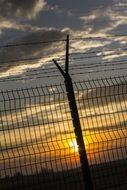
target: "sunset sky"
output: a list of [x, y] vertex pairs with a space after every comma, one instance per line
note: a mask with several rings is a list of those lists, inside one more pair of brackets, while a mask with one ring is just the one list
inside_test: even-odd
[[[77, 81], [86, 79], [106, 77], [122, 75], [126, 75], [127, 69], [125, 64], [127, 59], [127, 53], [126, 49], [127, 41], [127, 0], [36, 0], [0, 0], [0, 86], [0, 90], [15, 89], [25, 87], [45, 86], [45, 84], [49, 85], [55, 83], [63, 83], [63, 78], [60, 76], [50, 78], [51, 73], [46, 74], [46, 69], [57, 75], [59, 74], [51, 58], [61, 59], [60, 63], [63, 68], [64, 66], [65, 44], [66, 35], [69, 34], [70, 38], [70, 73], [74, 81]], [[15, 172], [13, 166], [17, 165], [17, 171], [20, 170], [19, 166], [18, 155], [23, 155], [20, 164], [23, 164], [24, 160], [29, 163], [29, 152], [33, 162], [36, 160], [45, 163], [45, 157], [50, 166], [50, 157], [55, 158], [65, 157], [69, 154], [72, 154], [73, 165], [78, 160], [79, 165], [78, 148], [75, 139], [74, 131], [72, 127], [72, 123], [67, 122], [59, 123], [56, 119], [65, 120], [70, 117], [70, 113], [65, 108], [68, 103], [64, 100], [58, 104], [59, 98], [56, 98], [56, 102], [51, 101], [48, 105], [43, 102], [36, 104], [35, 99], [32, 101], [31, 94], [28, 95], [32, 102], [27, 98], [19, 103], [20, 99], [16, 93], [17, 100], [17, 104], [12, 101], [9, 105], [10, 97], [14, 97], [12, 92], [9, 97], [6, 91], [5, 95], [6, 102], [0, 92], [1, 123], [0, 128], [1, 149], [3, 153], [1, 157], [0, 167], [5, 177], [4, 168], [11, 165], [13, 174]], [[126, 131], [125, 125], [127, 117], [126, 114], [126, 98], [117, 102], [117, 106], [111, 100], [107, 106], [100, 103], [97, 108], [91, 102], [90, 107], [82, 107], [80, 111], [84, 113], [82, 123], [83, 128], [85, 123], [87, 134], [84, 134], [84, 139], [86, 146], [88, 152], [93, 151], [93, 143], [94, 145], [94, 150], [101, 150], [103, 146], [106, 147], [106, 140], [111, 141], [113, 137], [115, 142], [119, 135], [122, 139]], [[102, 67], [88, 67], [91, 63], [108, 64]], [[98, 162], [99, 154], [96, 158], [92, 158], [92, 154], [88, 154], [92, 163]], [[19, 77], [24, 80], [16, 81], [8, 81], [7, 79]], [[34, 44], [35, 42], [40, 42], [53, 41], [56, 40], [61, 40], [58, 42]], [[82, 100], [83, 92], [79, 92], [79, 105]], [[125, 145], [125, 138], [121, 143], [119, 139], [117, 146]], [[92, 115], [95, 129], [92, 132], [88, 129], [94, 127], [90, 116]], [[112, 160], [111, 151], [107, 157], [107, 161]], [[37, 122], [42, 122], [42, 114], [45, 123], [39, 126]], [[123, 125], [123, 131], [115, 128]], [[42, 141], [42, 136], [48, 145], [44, 143], [42, 147]], [[111, 134], [106, 131], [107, 125], [111, 131]], [[50, 91], [54, 92], [57, 88], [51, 87]], [[49, 77], [37, 78], [37, 75], [41, 77], [44, 75]], [[101, 155], [102, 163], [104, 160], [105, 156]], [[10, 44], [21, 44], [16, 47]], [[12, 162], [15, 154], [16, 161]], [[27, 126], [34, 123], [34, 127]], [[77, 66], [84, 65], [83, 69]], [[31, 59], [39, 57], [36, 61]], [[36, 141], [41, 144], [36, 146]], [[34, 144], [31, 145], [31, 137]], [[19, 148], [17, 152], [15, 145]], [[6, 152], [6, 145], [8, 148], [8, 152]], [[30, 148], [26, 147], [27, 142]], [[123, 155], [120, 152], [117, 156]], [[9, 155], [12, 161], [8, 160]], [[96, 72], [99, 68], [101, 72]], [[6, 82], [2, 82], [1, 80], [7, 80]], [[18, 108], [23, 105], [23, 109]], [[49, 127], [47, 122], [51, 122]], [[108, 144], [110, 149], [112, 144]], [[63, 148], [63, 152], [58, 151]], [[23, 150], [20, 146], [24, 145]], [[47, 157], [44, 156], [46, 151]], [[113, 68], [117, 68], [116, 72]], [[36, 133], [34, 130], [36, 125]], [[111, 129], [112, 125], [115, 129]], [[79, 38], [86, 38], [84, 40]], [[4, 165], [4, 158], [6, 163]], [[123, 64], [117, 64], [119, 62]], [[109, 70], [106, 72], [103, 70]], [[69, 113], [69, 117], [66, 115]], [[63, 139], [61, 142], [61, 136]], [[105, 141], [104, 145], [102, 141]]]

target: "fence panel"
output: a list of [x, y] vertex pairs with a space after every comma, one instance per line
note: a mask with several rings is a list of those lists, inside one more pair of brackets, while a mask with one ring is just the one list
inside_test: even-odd
[[1, 149], [0, 164], [1, 182], [0, 180], [1, 189], [17, 189], [15, 188], [24, 189], [48, 189], [83, 189], [83, 183], [79, 160], [78, 149], [76, 144], [74, 132], [68, 103], [64, 86], [62, 85], [57, 86], [41, 87], [2, 92], [1, 93], [1, 124], [0, 129]]
[[126, 178], [127, 170], [127, 77], [115, 77], [114, 78], [102, 79], [101, 80], [85, 81], [75, 83], [75, 87], [77, 94], [77, 101], [78, 107], [82, 128], [84, 139], [86, 146], [87, 154], [95, 189], [97, 190], [101, 190], [105, 189], [110, 190], [123, 190], [127, 189], [127, 176]]
[[[24, 89], [20, 89], [8, 91], [0, 92], [0, 145], [1, 149], [0, 160], [0, 184], [1, 190], [18, 189], [24, 190], [27, 189], [31, 190], [50, 189], [85, 190], [78, 151], [79, 148], [76, 142], [67, 96], [64, 85], [60, 85], [57, 85]], [[95, 190], [125, 190], [127, 187], [127, 181], [126, 177], [127, 169], [127, 93], [127, 77], [116, 77], [112, 78], [86, 81], [79, 81], [74, 83], [75, 95], [77, 103], [81, 125], [89, 163], [90, 169]]]

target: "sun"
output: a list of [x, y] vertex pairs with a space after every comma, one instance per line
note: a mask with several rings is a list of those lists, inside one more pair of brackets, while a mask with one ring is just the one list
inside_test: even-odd
[[72, 139], [69, 143], [70, 148], [72, 148], [74, 152], [78, 152], [79, 148], [78, 147], [78, 143], [77, 145], [76, 139]]

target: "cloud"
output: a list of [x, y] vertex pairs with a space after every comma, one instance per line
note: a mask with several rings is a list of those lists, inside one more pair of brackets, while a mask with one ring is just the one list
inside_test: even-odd
[[[91, 7], [90, 9], [90, 0], [89, 2], [86, 6], [88, 7], [88, 9], [83, 16], [80, 17], [81, 20], [84, 21], [84, 25], [88, 27], [89, 25], [92, 28], [90, 32], [92, 33], [96, 33], [100, 32], [105, 33], [121, 33], [125, 31], [125, 29], [120, 29], [119, 26], [122, 25], [127, 25], [127, 17], [126, 19], [127, 9], [126, 10], [127, 3], [123, 0], [121, 3], [119, 0], [115, 0], [110, 2], [108, 1], [103, 2], [97, 1], [95, 1]], [[118, 28], [119, 28], [117, 31], [115, 30]]]
[[6, 19], [15, 18], [19, 19], [23, 18], [32, 19], [36, 17], [40, 12], [41, 11], [43, 10], [46, 4], [45, 0], [20, 0], [22, 1], [16, 0], [1, 0], [0, 3], [0, 17], [5, 19], [6, 21]]
[[114, 2], [114, 0], [93, 0], [95, 1], [91, 0], [82, 0], [76, 1], [78, 0], [73, 0], [73, 2], [71, 1], [61, 1], [57, 0], [53, 1], [51, 0], [47, 0], [48, 4], [48, 5], [53, 7], [55, 6], [59, 7], [60, 10], [64, 10], [69, 11], [73, 14], [80, 15], [80, 16], [85, 14], [86, 15], [87, 15], [92, 12], [91, 11], [99, 9], [104, 9], [111, 6]]
[[91, 13], [95, 10], [102, 10], [102, 15], [106, 11], [108, 7], [112, 6], [113, 2], [113, 0], [105, 0], [107, 1], [101, 0], [82, 0], [76, 1], [78, 0], [68, 1], [61, 1], [57, 0], [53, 1], [51, 0], [47, 0], [47, 2], [46, 11], [41, 13], [36, 23], [37, 24], [39, 24], [39, 26], [45, 26], [54, 27], [62, 29], [68, 27], [72, 29], [73, 30], [75, 30], [80, 29], [78, 30], [84, 29], [84, 22], [81, 18], [80, 20], [81, 17], [91, 15]]
[[11, 20], [6, 20], [2, 19], [4, 20], [1, 19], [0, 28], [1, 30], [6, 29], [10, 29], [17, 30], [26, 31], [31, 29], [31, 30], [35, 27], [30, 26], [32, 25], [26, 24], [22, 24], [15, 22], [17, 21]]
[[[41, 43], [37, 45], [33, 44], [29, 45], [27, 45], [12, 47], [4, 48], [0, 50], [0, 68], [1, 72], [4, 72], [11, 68], [16, 66], [17, 64], [16, 60], [15, 63], [13, 60], [27, 59], [37, 57], [46, 56], [48, 59], [48, 56], [54, 54], [58, 52], [63, 51], [63, 48], [60, 43], [58, 47], [57, 45], [59, 44], [49, 43]], [[17, 39], [15, 39], [11, 42], [14, 44], [27, 43], [47, 41], [58, 40], [65, 38], [66, 32], [54, 29], [39, 29], [41, 30], [27, 32], [25, 35]], [[31, 62], [27, 61], [22, 61], [24, 62], [20, 62], [20, 66], [26, 64], [31, 64]], [[37, 62], [37, 60], [34, 61]]]
[[[24, 42], [27, 43], [35, 41], [43, 41], [64, 38], [67, 32], [74, 37], [80, 36], [84, 37], [90, 34], [94, 36], [103, 34], [107, 34], [113, 31], [115, 33], [117, 27], [119, 33], [120, 22], [122, 23], [121, 27], [126, 27], [126, 16], [122, 13], [118, 11], [115, 12], [116, 6], [116, 1], [110, 0], [105, 1], [103, 0], [88, 1], [80, 0], [78, 1], [74, 0], [73, 4], [69, 1], [70, 2], [56, 0], [56, 1], [47, 0], [47, 6], [35, 10], [35, 7], [32, 6], [35, 4], [39, 6], [39, 0], [36, 1], [25, 1], [19, 2], [23, 5], [18, 4], [16, 0], [11, 1], [7, 0], [6, 3], [10, 2], [12, 7], [16, 7], [20, 9], [19, 13], [12, 13], [9, 20], [4, 20], [4, 15], [3, 10], [0, 14], [2, 16], [3, 20], [0, 24], [1, 25], [0, 29], [4, 28], [0, 37], [3, 44], [10, 43], [20, 43]], [[0, 50], [0, 62], [5, 61], [26, 58], [35, 56], [40, 56], [44, 54], [48, 57], [56, 54], [59, 50], [54, 49], [53, 44], [41, 44], [38, 46], [31, 46], [14, 48], [6, 50]], [[74, 48], [73, 52], [94, 51], [99, 47], [111, 49], [113, 43], [113, 39], [105, 39], [106, 43], [101, 41], [96, 43], [92, 41], [90, 43], [80, 44], [78, 41], [78, 44], [73, 44]], [[3, 72], [7, 70], [13, 69], [17, 63], [13, 63], [13, 67], [11, 63], [0, 63], [0, 70]], [[19, 14], [21, 14], [21, 18], [26, 11], [26, 17], [28, 20], [24, 22], [19, 22], [20, 18]], [[12, 11], [12, 8], [10, 8], [9, 13], [5, 13], [6, 19]], [[43, 10], [37, 19], [33, 20], [28, 19], [34, 18], [39, 14], [41, 10]], [[25, 62], [30, 67], [30, 62]], [[29, 8], [28, 5], [31, 2], [32, 5]], [[69, 12], [72, 13], [70, 17], [68, 14]], [[102, 57], [98, 60], [102, 62]], [[63, 51], [60, 44], [61, 52]], [[46, 4], [42, 0], [41, 3]], [[21, 66], [25, 63], [23, 62]]]

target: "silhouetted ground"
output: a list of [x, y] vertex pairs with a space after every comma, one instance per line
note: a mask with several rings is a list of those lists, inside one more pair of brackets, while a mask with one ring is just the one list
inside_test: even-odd
[[[52, 190], [83, 190], [85, 189], [83, 183], [82, 173], [80, 168], [75, 169], [58, 172], [56, 172], [45, 170], [44, 169], [41, 173], [34, 175], [22, 175], [18, 173], [18, 174], [13, 177], [7, 177], [3, 179], [0, 179], [0, 190]], [[127, 163], [126, 159], [121, 161], [109, 162], [105, 164], [103, 164], [91, 166], [91, 172], [95, 190], [127, 190]]]

